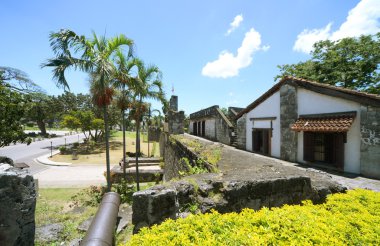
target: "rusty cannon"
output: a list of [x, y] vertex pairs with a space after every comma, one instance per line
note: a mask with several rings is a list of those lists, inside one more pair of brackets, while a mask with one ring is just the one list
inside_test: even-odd
[[115, 192], [109, 192], [103, 195], [102, 201], [96, 214], [89, 228], [85, 237], [81, 242], [80, 245], [87, 246], [110, 246], [114, 245], [114, 235], [116, 227], [118, 213], [120, 202], [120, 195]]

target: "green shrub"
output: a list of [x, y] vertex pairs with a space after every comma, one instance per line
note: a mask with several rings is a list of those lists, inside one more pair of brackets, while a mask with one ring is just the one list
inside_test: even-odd
[[12, 159], [6, 156], [0, 156], [0, 163], [6, 163], [11, 165], [12, 167], [14, 164], [14, 163]]
[[150, 229], [144, 227], [139, 234], [134, 235], [128, 245], [250, 245], [312, 245], [316, 244], [323, 245], [380, 245], [380, 193], [366, 190], [352, 190], [344, 194], [336, 194], [329, 196], [325, 204], [313, 205], [310, 201], [306, 201], [301, 205], [286, 205], [281, 208], [264, 208], [258, 211], [246, 209], [239, 213], [220, 214], [216, 212], [200, 215], [191, 215], [184, 219], [168, 220], [158, 226], [154, 226]]
[[63, 155], [68, 153], [68, 151], [67, 147], [63, 146], [59, 147], [59, 150], [62, 155], [63, 153]]

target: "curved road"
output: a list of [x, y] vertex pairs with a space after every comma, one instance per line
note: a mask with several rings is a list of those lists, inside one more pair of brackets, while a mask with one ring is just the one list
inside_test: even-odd
[[[61, 146], [79, 141], [83, 141], [84, 135], [82, 134], [71, 135], [65, 136], [33, 142], [29, 145], [23, 144], [18, 144], [0, 148], [0, 156], [7, 156], [13, 159], [15, 163], [19, 162], [23, 162], [29, 165], [28, 172], [36, 179], [38, 179], [38, 184], [40, 188], [56, 188], [87, 187], [91, 185], [99, 185], [105, 183], [104, 173], [105, 167], [100, 165], [86, 165], [64, 166], [53, 166], [41, 164], [35, 161], [35, 159], [43, 155], [50, 154], [52, 145], [54, 151]], [[65, 134], [65, 132], [60, 132], [61, 136]]]
[[0, 149], [0, 156], [5, 156], [9, 157], [15, 161], [13, 162], [24, 162], [30, 166], [29, 171], [32, 175], [33, 174], [37, 173], [49, 168], [49, 166], [43, 165], [38, 163], [33, 160], [40, 156], [45, 154], [49, 154], [51, 150], [51, 146], [53, 146], [53, 150], [57, 149], [61, 146], [65, 144], [66, 139], [66, 144], [75, 143], [73, 142], [83, 141], [84, 134], [80, 134], [71, 135], [59, 137], [33, 142], [29, 145], [23, 144], [19, 144], [7, 146]]

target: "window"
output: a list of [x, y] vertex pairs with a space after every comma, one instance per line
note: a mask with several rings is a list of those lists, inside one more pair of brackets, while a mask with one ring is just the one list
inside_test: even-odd
[[313, 132], [304, 132], [304, 159], [305, 161], [322, 163], [331, 165], [331, 166], [343, 169], [344, 165], [344, 147], [345, 133], [335, 133]]

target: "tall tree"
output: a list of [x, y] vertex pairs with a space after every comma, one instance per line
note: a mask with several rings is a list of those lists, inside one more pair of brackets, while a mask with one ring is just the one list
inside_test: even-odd
[[31, 141], [24, 132], [21, 122], [22, 117], [24, 116], [25, 102], [23, 95], [17, 92], [10, 89], [5, 82], [0, 79], [0, 138], [0, 147], [6, 146], [12, 143], [21, 142], [25, 142], [29, 145]]
[[69, 89], [69, 85], [65, 77], [65, 72], [67, 68], [72, 68], [86, 72], [92, 75], [96, 75], [93, 80], [92, 90], [97, 106], [102, 108], [105, 126], [106, 159], [107, 177], [107, 188], [109, 192], [111, 188], [110, 173], [109, 138], [109, 132], [107, 108], [111, 101], [113, 93], [111, 85], [112, 74], [115, 72], [114, 54], [125, 46], [129, 49], [134, 45], [132, 40], [123, 35], [108, 39], [103, 36], [98, 37], [94, 32], [91, 39], [78, 35], [74, 32], [66, 29], [50, 34], [50, 43], [54, 53], [55, 57], [42, 64], [42, 67], [53, 67], [53, 78], [57, 81], [57, 86]]
[[29, 78], [28, 74], [23, 71], [20, 70], [15, 68], [9, 67], [0, 66], [0, 81], [7, 84], [7, 85], [11, 90], [20, 92], [24, 94], [26, 93], [35, 92], [43, 92], [43, 90], [35, 83]]
[[117, 68], [115, 76], [114, 74], [115, 80], [115, 86], [118, 88], [119, 92], [116, 102], [117, 106], [121, 112], [121, 121], [123, 136], [123, 175], [126, 179], [126, 164], [125, 166], [126, 158], [126, 134], [125, 111], [131, 108], [132, 94], [132, 90], [134, 86], [133, 84], [136, 81], [133, 76], [132, 73], [133, 68], [137, 65], [137, 60], [133, 58], [133, 53], [131, 52], [126, 56], [121, 52], [117, 52], [116, 56], [116, 60]]
[[138, 70], [136, 81], [134, 85], [135, 97], [133, 104], [135, 110], [134, 114], [136, 123], [136, 174], [137, 190], [139, 190], [139, 165], [138, 161], [140, 150], [140, 127], [143, 115], [148, 109], [147, 105], [143, 100], [149, 99], [160, 100], [164, 105], [165, 101], [165, 97], [164, 93], [162, 89], [162, 80], [161, 82], [162, 75], [160, 71], [157, 66], [152, 65], [146, 66], [143, 61], [137, 59], [136, 63]]
[[46, 123], [54, 121], [57, 117], [56, 116], [57, 110], [52, 107], [52, 97], [42, 93], [30, 93], [25, 97], [29, 100], [26, 106], [26, 119], [30, 121], [35, 121], [42, 135], [47, 135], [46, 127]]
[[326, 40], [318, 42], [314, 45], [314, 49], [311, 53], [311, 59], [295, 64], [289, 64], [278, 66], [280, 70], [280, 74], [275, 79], [285, 76], [292, 76], [343, 87], [360, 91], [378, 94], [380, 93], [380, 32], [375, 35], [368, 35], [357, 38], [350, 37], [335, 41]]

